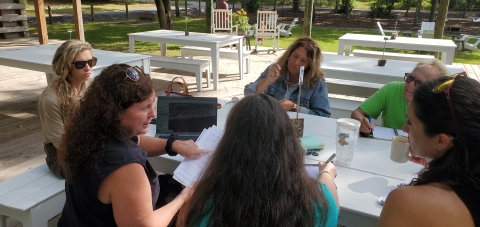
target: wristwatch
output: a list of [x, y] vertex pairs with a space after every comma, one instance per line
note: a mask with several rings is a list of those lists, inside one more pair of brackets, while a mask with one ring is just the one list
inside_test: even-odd
[[292, 111], [296, 112], [297, 110], [297, 106], [294, 102], [293, 105], [293, 107], [289, 110]]

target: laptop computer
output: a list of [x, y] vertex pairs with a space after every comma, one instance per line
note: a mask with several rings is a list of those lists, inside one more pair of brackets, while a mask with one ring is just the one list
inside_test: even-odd
[[180, 135], [179, 136], [181, 140], [187, 140], [191, 139], [196, 141], [203, 130], [217, 124], [217, 98], [207, 97], [182, 97], [162, 96], [158, 96], [157, 103], [156, 135], [159, 138], [167, 138], [172, 134]]
[[383, 37], [385, 37], [385, 34], [381, 25], [380, 22], [377, 21], [377, 25]]

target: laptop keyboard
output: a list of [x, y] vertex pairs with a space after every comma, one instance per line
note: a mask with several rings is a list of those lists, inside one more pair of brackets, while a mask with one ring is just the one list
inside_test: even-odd
[[[197, 135], [179, 135], [179, 140], [191, 140], [195, 141], [197, 140], [199, 136]], [[160, 135], [159, 138], [166, 139], [168, 139], [169, 135]]]

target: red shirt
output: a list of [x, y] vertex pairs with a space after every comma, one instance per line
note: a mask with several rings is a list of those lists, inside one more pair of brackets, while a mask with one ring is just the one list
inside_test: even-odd
[[217, 1], [216, 5], [216, 9], [227, 9], [228, 11], [228, 3], [226, 1], [220, 0], [221, 1]]

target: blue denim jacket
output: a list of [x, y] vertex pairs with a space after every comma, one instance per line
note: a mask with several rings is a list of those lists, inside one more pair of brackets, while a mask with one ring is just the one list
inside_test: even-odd
[[[315, 115], [326, 117], [330, 117], [330, 107], [328, 97], [328, 91], [327, 86], [324, 79], [318, 81], [315, 87], [313, 88], [302, 86], [302, 91], [300, 99], [300, 112]], [[265, 93], [278, 100], [284, 99], [288, 87], [288, 83], [281, 79], [277, 79], [274, 83], [269, 86]], [[256, 92], [256, 89], [259, 81], [266, 77], [267, 73], [271, 66], [269, 66], [260, 76], [256, 81], [246, 85], [244, 89], [244, 94], [245, 96]], [[297, 104], [298, 96], [298, 89], [292, 93], [288, 99], [293, 102]]]

